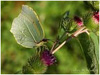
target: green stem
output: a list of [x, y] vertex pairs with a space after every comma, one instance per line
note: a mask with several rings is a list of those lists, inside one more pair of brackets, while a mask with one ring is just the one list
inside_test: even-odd
[[60, 38], [58, 42], [60, 42], [62, 39], [67, 33], [66, 30]]
[[70, 36], [63, 42], [52, 51], [52, 55], [53, 54], [57, 51], [63, 46], [67, 43], [66, 42], [70, 41], [73, 37], [73, 35]]
[[64, 32], [60, 38], [56, 40], [56, 41], [51, 49], [51, 52], [56, 48], [59, 43], [63, 38], [66, 34], [66, 32]]

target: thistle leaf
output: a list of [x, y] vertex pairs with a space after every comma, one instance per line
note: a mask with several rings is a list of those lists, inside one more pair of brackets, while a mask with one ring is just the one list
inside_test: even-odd
[[99, 60], [99, 48], [98, 37], [94, 34], [96, 33], [91, 32], [90, 35], [91, 38], [94, 44], [95, 48], [95, 52], [97, 60], [98, 62]]
[[74, 23], [74, 25], [72, 24], [73, 22], [69, 15], [70, 15], [69, 11], [66, 11], [63, 16], [61, 20], [60, 24], [64, 31], [66, 31], [68, 33], [72, 33], [76, 26]]
[[[80, 44], [82, 48], [86, 59], [87, 65], [88, 68], [91, 74], [97, 74], [98, 72], [98, 64], [95, 53], [95, 48], [96, 50], [95, 45], [93, 41], [90, 36], [89, 36], [85, 33], [82, 34], [78, 36], [80, 37], [78, 37], [80, 42]], [[84, 37], [84, 38], [83, 39], [83, 37]]]

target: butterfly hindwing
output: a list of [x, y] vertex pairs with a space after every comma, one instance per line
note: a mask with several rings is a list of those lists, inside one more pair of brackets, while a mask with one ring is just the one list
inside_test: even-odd
[[23, 47], [30, 48], [34, 48], [32, 47], [36, 46], [37, 42], [40, 42], [44, 37], [43, 31], [38, 18], [36, 14], [35, 12], [34, 14], [34, 12], [31, 8], [26, 5], [23, 5], [22, 8], [22, 10], [18, 17], [13, 20], [12, 27], [10, 31], [13, 33], [16, 40], [18, 44], [22, 45]]

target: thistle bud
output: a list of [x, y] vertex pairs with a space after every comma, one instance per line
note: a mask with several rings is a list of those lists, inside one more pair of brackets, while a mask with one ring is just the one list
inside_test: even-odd
[[78, 26], [82, 26], [83, 24], [83, 23], [82, 19], [77, 16], [74, 16], [74, 20], [77, 24]]
[[54, 64], [54, 63], [56, 60], [57, 59], [53, 56], [54, 55], [49, 52], [51, 51], [45, 50], [44, 50], [41, 55], [41, 59], [44, 64], [48, 66]]
[[93, 17], [94, 22], [97, 24], [99, 23], [99, 12], [94, 12]]

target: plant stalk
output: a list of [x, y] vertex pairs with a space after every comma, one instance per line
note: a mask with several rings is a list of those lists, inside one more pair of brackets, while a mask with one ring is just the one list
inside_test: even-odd
[[70, 36], [62, 43], [55, 49], [54, 50], [53, 49], [51, 53], [53, 54], [61, 48], [65, 43], [69, 41], [73, 38], [78, 36], [80, 34], [86, 32], [88, 34], [89, 34], [88, 30], [84, 27], [80, 27], [79, 29]]

